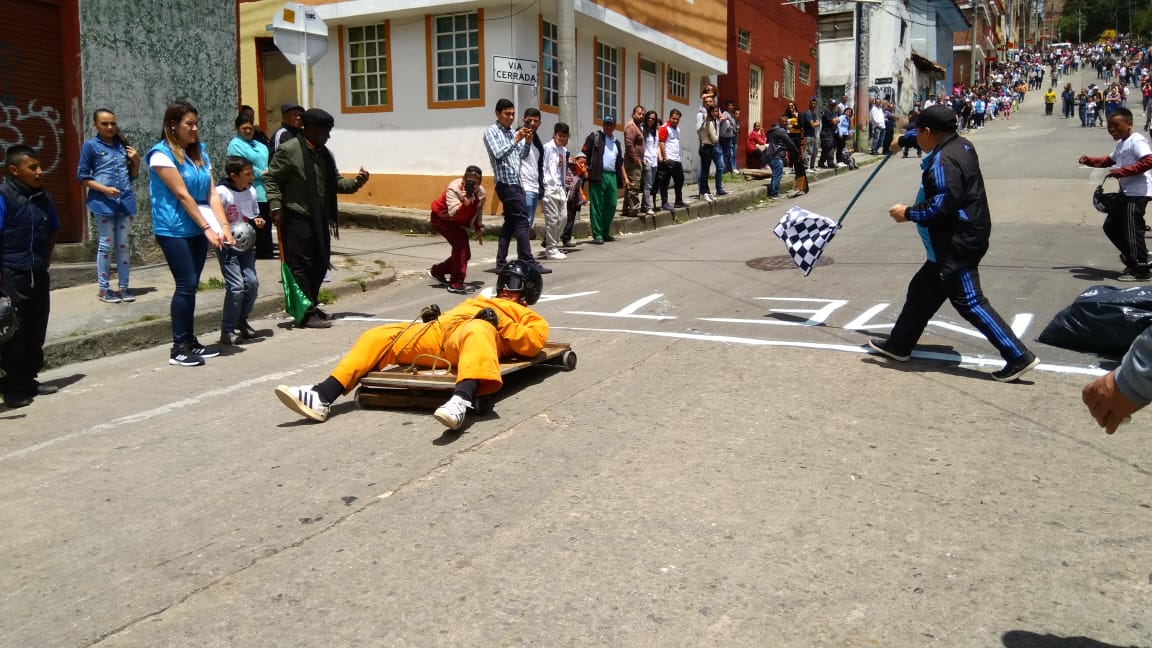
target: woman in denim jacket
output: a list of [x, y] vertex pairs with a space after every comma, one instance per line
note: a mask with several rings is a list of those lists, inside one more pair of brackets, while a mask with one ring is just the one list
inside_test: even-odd
[[[138, 176], [140, 160], [137, 152], [120, 133], [115, 115], [108, 109], [97, 109], [93, 115], [93, 125], [98, 134], [84, 143], [81, 150], [77, 173], [78, 180], [87, 190], [87, 207], [96, 221], [98, 238], [97, 259], [98, 298], [105, 303], [133, 302], [135, 298], [129, 289], [130, 255], [129, 237], [130, 219], [136, 214], [136, 201], [131, 182]], [[119, 290], [112, 290], [109, 283], [111, 256], [115, 249]]]

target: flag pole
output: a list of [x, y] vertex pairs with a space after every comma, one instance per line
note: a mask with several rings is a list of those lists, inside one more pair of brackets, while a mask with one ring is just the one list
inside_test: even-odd
[[846, 208], [837, 223], [838, 226], [843, 222], [858, 199], [873, 179], [893, 155], [889, 151], [877, 165], [859, 189]]

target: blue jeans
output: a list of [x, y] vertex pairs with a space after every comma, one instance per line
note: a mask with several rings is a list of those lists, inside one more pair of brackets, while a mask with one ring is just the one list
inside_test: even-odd
[[641, 194], [641, 210], [646, 211], [654, 205], [654, 196], [657, 188], [655, 185], [656, 167], [645, 164], [642, 169]]
[[98, 240], [97, 257], [98, 286], [101, 291], [110, 290], [109, 281], [113, 249], [115, 255], [119, 288], [123, 290], [129, 288], [130, 259], [129, 230], [132, 216], [124, 215], [104, 215], [92, 214], [96, 222]]
[[779, 156], [768, 159], [768, 163], [772, 171], [772, 175], [769, 192], [769, 196], [774, 197], [778, 196], [784, 168], [783, 160]]
[[208, 241], [202, 234], [191, 237], [179, 238], [156, 236], [156, 240], [164, 254], [175, 283], [175, 291], [171, 300], [170, 311], [174, 345], [189, 344], [196, 342], [193, 330], [197, 288], [205, 262], [208, 248]]
[[215, 251], [226, 286], [226, 295], [223, 306], [221, 324], [222, 332], [231, 334], [237, 328], [239, 321], [247, 321], [258, 295], [259, 283], [255, 267], [255, 250], [251, 249], [241, 254], [230, 248], [223, 248]]
[[738, 171], [736, 160], [736, 136], [729, 138], [721, 138], [720, 143], [724, 157], [724, 170], [727, 172], [734, 172]]
[[723, 190], [722, 184], [723, 168], [723, 153], [718, 145], [705, 144], [700, 147], [701, 166], [698, 185], [700, 195], [709, 194], [708, 182], [710, 167], [714, 165], [716, 170], [715, 181], [717, 194]]
[[529, 229], [531, 230], [534, 224], [534, 218], [540, 198], [540, 193], [525, 191], [524, 196], [524, 200]]

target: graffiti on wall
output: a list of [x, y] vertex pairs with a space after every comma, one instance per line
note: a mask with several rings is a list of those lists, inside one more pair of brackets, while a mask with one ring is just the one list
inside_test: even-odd
[[15, 145], [24, 145], [32, 147], [38, 151], [44, 173], [51, 173], [63, 160], [64, 129], [61, 123], [61, 114], [58, 109], [33, 99], [28, 101], [26, 109], [18, 105], [19, 99], [12, 93], [15, 85], [13, 72], [21, 63], [21, 51], [8, 42], [0, 42], [0, 151]]
[[26, 110], [6, 102], [0, 104], [0, 150], [20, 144], [32, 147], [38, 151], [41, 165], [46, 174], [51, 173], [62, 160], [64, 130], [61, 124], [61, 114], [55, 107], [38, 105], [36, 100], [29, 100]]

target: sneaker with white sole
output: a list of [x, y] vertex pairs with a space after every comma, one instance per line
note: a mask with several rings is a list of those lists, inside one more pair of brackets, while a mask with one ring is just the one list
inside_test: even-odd
[[1033, 369], [1041, 362], [1031, 351], [1026, 351], [1021, 357], [1014, 361], [1007, 362], [1004, 368], [993, 373], [992, 378], [997, 381], [1002, 382], [1012, 382]]
[[181, 344], [173, 347], [170, 353], [169, 365], [189, 367], [200, 366], [205, 364], [202, 357], [192, 351], [189, 345]]
[[296, 413], [318, 422], [324, 422], [328, 417], [330, 410], [330, 404], [322, 401], [318, 393], [309, 386], [290, 387], [285, 385], [278, 385], [275, 390], [276, 395], [283, 404]]
[[545, 257], [551, 260], [562, 260], [567, 258], [567, 255], [563, 252], [556, 248], [549, 248], [546, 252]]
[[899, 354], [889, 349], [885, 343], [877, 340], [869, 340], [867, 344], [870, 349], [892, 360], [900, 362], [905, 362], [909, 361], [911, 356]]
[[472, 407], [472, 403], [457, 395], [453, 395], [452, 398], [435, 410], [434, 416], [436, 420], [446, 427], [452, 430], [459, 430], [464, 421], [467, 410]]

